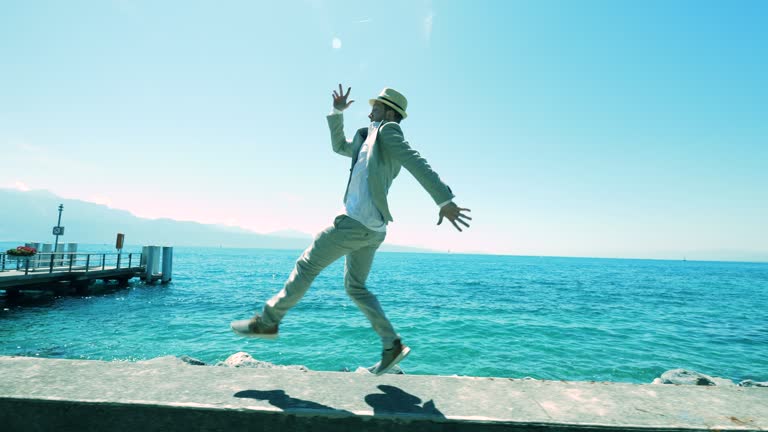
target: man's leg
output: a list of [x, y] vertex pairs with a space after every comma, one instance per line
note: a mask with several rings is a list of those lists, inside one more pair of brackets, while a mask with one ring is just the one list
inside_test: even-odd
[[384, 233], [371, 233], [372, 236], [380, 236], [381, 241], [374, 242], [374, 244], [349, 253], [346, 257], [345, 270], [345, 288], [347, 293], [368, 319], [380, 338], [385, 349], [392, 348], [394, 341], [399, 338], [390, 322], [387, 318], [376, 296], [366, 288], [366, 281], [371, 268], [375, 253], [383, 239]]
[[275, 325], [281, 321], [290, 308], [296, 305], [306, 292], [317, 275], [326, 267], [341, 257], [367, 244], [365, 238], [360, 232], [360, 228], [349, 222], [357, 223], [345, 216], [339, 216], [334, 220], [334, 224], [318, 234], [310, 246], [297, 261], [296, 265], [285, 284], [282, 290], [269, 300], [264, 307], [262, 320], [267, 325]]

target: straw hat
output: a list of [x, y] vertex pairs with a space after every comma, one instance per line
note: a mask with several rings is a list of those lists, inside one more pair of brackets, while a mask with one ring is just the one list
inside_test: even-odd
[[391, 88], [384, 88], [377, 98], [368, 100], [371, 106], [376, 102], [380, 102], [390, 107], [400, 114], [404, 120], [407, 116], [406, 112], [407, 106], [407, 99], [402, 94]]

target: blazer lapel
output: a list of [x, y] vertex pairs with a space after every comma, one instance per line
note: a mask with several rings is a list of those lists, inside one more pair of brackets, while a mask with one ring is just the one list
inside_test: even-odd
[[365, 142], [368, 136], [368, 128], [359, 128], [353, 140], [353, 144], [354, 146], [351, 159], [352, 159], [351, 164], [349, 170], [349, 175], [344, 197], [343, 202], [346, 203], [348, 193], [351, 182], [352, 174], [355, 166], [358, 160], [360, 151], [364, 142]]

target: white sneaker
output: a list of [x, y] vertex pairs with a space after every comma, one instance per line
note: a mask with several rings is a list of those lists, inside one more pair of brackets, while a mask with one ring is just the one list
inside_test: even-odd
[[375, 375], [379, 376], [385, 373], [402, 360], [410, 353], [410, 348], [402, 344], [400, 340], [398, 339], [394, 341], [393, 348], [382, 350], [382, 357], [378, 367], [374, 372]]
[[239, 320], [231, 322], [231, 329], [239, 335], [247, 337], [256, 337], [268, 339], [275, 339], [278, 335], [278, 325], [276, 324], [271, 326], [267, 325], [263, 322], [262, 317], [257, 314], [253, 318], [244, 320]]

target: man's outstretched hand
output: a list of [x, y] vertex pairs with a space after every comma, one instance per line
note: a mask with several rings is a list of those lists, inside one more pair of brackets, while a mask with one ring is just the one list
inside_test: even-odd
[[335, 109], [342, 111], [349, 107], [355, 100], [346, 101], [350, 93], [351, 87], [348, 88], [346, 95], [343, 91], [342, 85], [340, 83], [338, 92], [333, 91], [333, 105]]
[[469, 224], [464, 220], [472, 220], [472, 218], [462, 212], [470, 212], [470, 209], [458, 207], [455, 203], [451, 202], [441, 207], [439, 214], [439, 218], [437, 225], [441, 224], [444, 218], [448, 219], [458, 231], [462, 231], [461, 227], [457, 223], [457, 222], [468, 228]]

